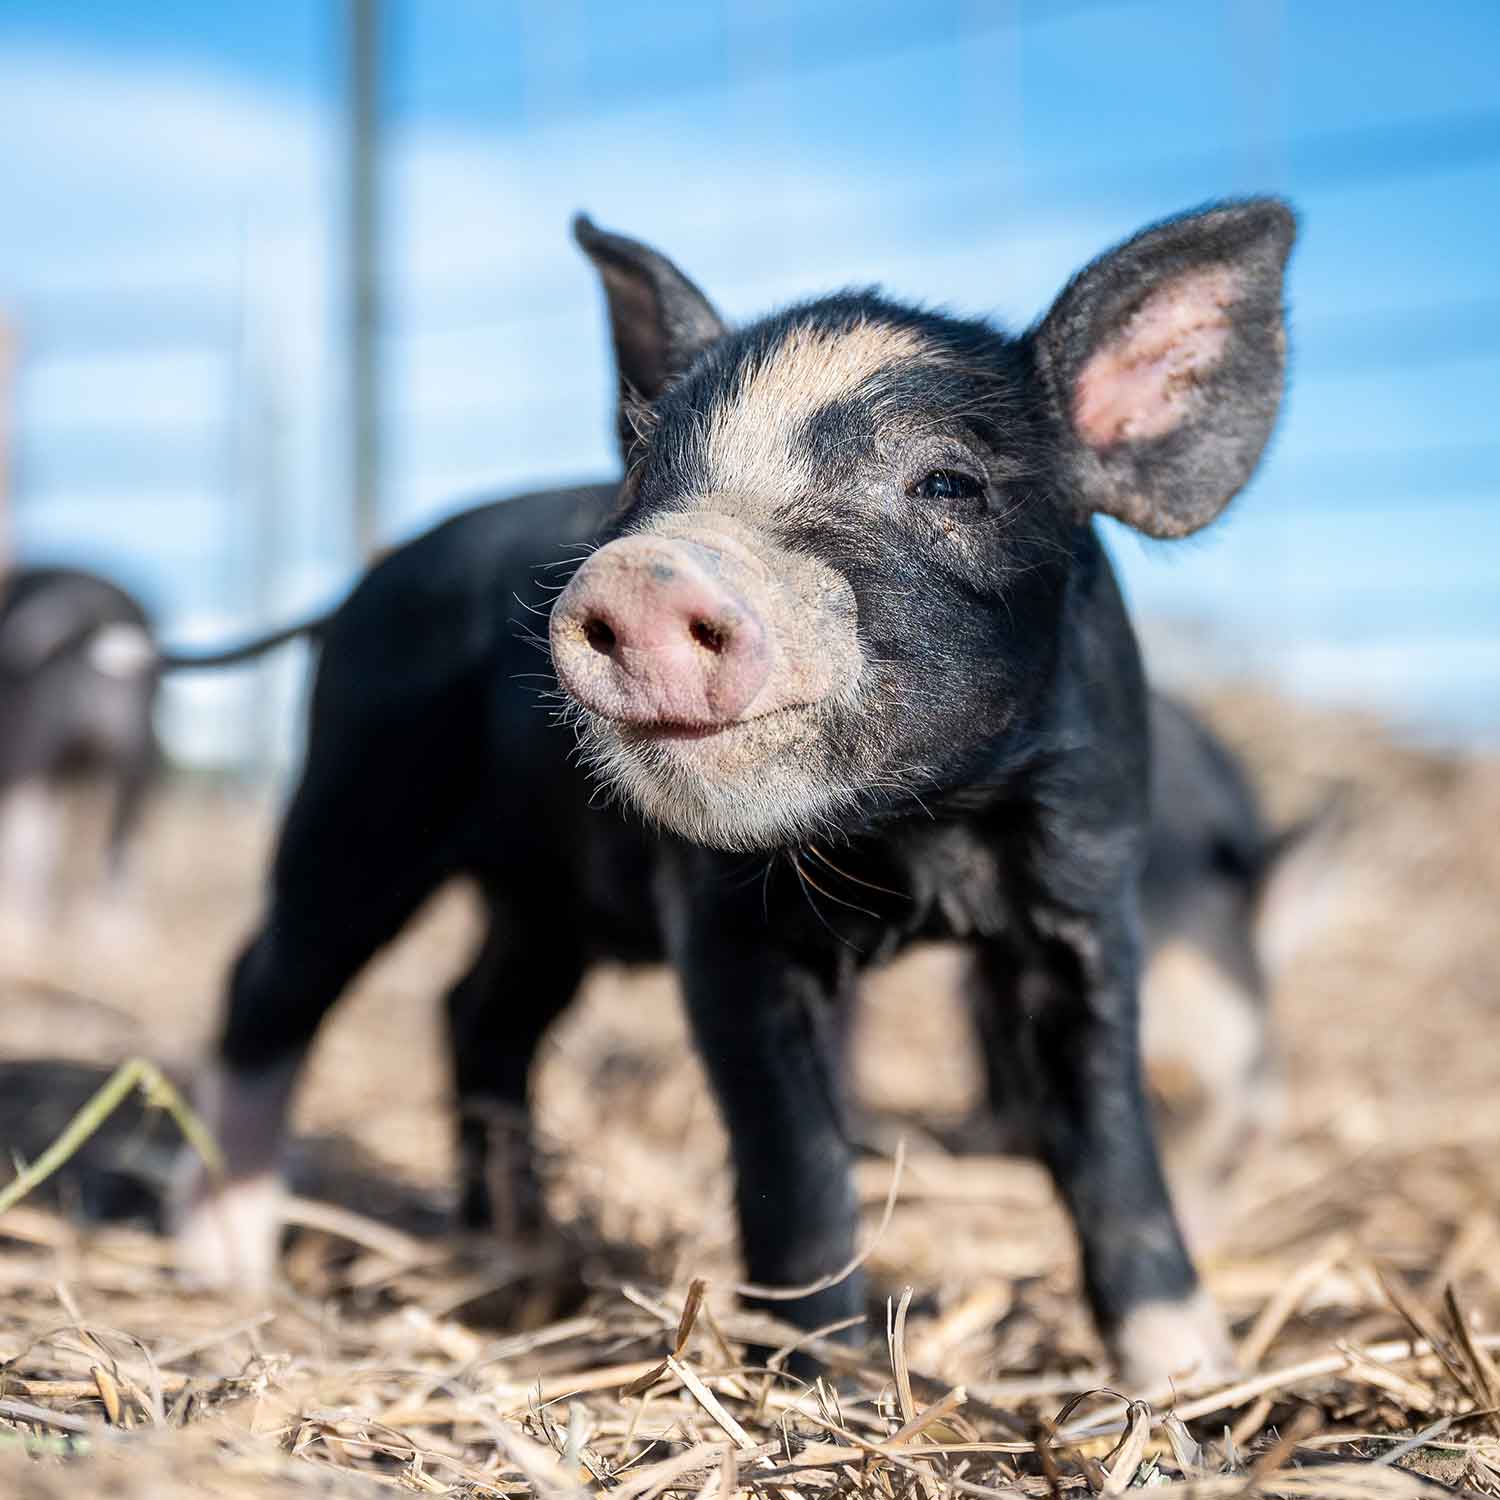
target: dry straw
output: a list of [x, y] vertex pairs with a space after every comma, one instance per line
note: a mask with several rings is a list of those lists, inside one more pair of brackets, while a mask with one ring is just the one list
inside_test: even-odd
[[[1034, 1166], [944, 1150], [974, 1099], [976, 1072], [950, 970], [935, 956], [907, 965], [871, 994], [856, 1043], [866, 1139], [910, 1139], [904, 1168], [877, 1151], [860, 1163], [866, 1271], [885, 1303], [857, 1348], [836, 1328], [810, 1336], [739, 1304], [725, 1147], [666, 982], [604, 975], [550, 1045], [537, 1083], [549, 1202], [567, 1235], [531, 1246], [464, 1243], [443, 1231], [449, 1145], [437, 996], [472, 949], [473, 905], [451, 893], [367, 976], [322, 1039], [305, 1091], [285, 1283], [268, 1303], [194, 1292], [176, 1280], [163, 1240], [139, 1226], [100, 1227], [79, 1212], [125, 1179], [155, 1182], [170, 1132], [135, 1097], [147, 1068], [115, 1078], [105, 1099], [118, 1107], [86, 1144], [68, 1125], [124, 1055], [178, 1058], [203, 1035], [226, 960], [255, 911], [269, 819], [263, 812], [185, 792], [163, 806], [146, 855], [147, 911], [169, 936], [128, 966], [61, 948], [39, 978], [0, 987], [0, 1144], [27, 1161], [0, 1222], [0, 1493], [42, 1497], [440, 1496], [712, 1500], [936, 1500], [1112, 1495], [1159, 1487], [1176, 1497], [1276, 1496], [1358, 1500], [1500, 1493], [1500, 1099], [1494, 1038], [1500, 1007], [1500, 765], [1410, 750], [1365, 723], [1240, 693], [1215, 704], [1220, 721], [1253, 758], [1278, 812], [1293, 816], [1339, 780], [1350, 787], [1351, 831], [1327, 919], [1280, 986], [1275, 1013], [1289, 1061], [1291, 1109], [1282, 1141], [1242, 1162], [1205, 1276], [1233, 1324], [1243, 1376], [1213, 1390], [1184, 1384], [1130, 1403], [1111, 1390], [1078, 1296], [1075, 1254], [1044, 1177]], [[826, 1360], [827, 1377], [810, 1385], [789, 1373], [799, 1348]]]

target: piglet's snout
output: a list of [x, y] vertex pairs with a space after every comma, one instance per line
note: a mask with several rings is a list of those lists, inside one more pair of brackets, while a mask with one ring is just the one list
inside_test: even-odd
[[564, 687], [583, 706], [614, 720], [632, 724], [714, 728], [741, 719], [767, 683], [772, 659], [762, 609], [746, 590], [721, 578], [717, 557], [693, 542], [639, 535], [616, 540], [590, 556], [554, 604], [549, 627], [554, 664]]

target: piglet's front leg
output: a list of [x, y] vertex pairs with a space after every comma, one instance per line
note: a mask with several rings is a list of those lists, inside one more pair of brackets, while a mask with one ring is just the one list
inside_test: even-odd
[[1011, 1096], [1024, 1104], [1038, 1145], [1075, 1227], [1081, 1247], [1085, 1284], [1096, 1324], [1126, 1387], [1137, 1391], [1159, 1390], [1173, 1380], [1201, 1383], [1230, 1373], [1234, 1359], [1219, 1314], [1199, 1281], [1169, 1199], [1148, 1114], [1137, 1040], [1136, 941], [1129, 923], [1053, 911], [1034, 912], [1037, 929], [1033, 942], [985, 949], [979, 963], [995, 1014], [1006, 1024], [986, 1027], [987, 1044], [1007, 1051], [991, 1063], [1008, 1074]]
[[[834, 960], [826, 971], [778, 952], [756, 897], [752, 914], [701, 896], [686, 902], [674, 943], [693, 1033], [730, 1136], [744, 1262], [749, 1281], [769, 1287], [803, 1287], [836, 1271], [853, 1257], [857, 1215], [843, 1110], [840, 1060], [842, 985]], [[857, 1273], [809, 1296], [770, 1303], [767, 1310], [807, 1330], [864, 1313], [864, 1281]], [[857, 1327], [843, 1336], [860, 1338]]]

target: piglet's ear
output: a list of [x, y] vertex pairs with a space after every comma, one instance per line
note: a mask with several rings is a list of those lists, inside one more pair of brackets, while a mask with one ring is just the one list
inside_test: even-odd
[[1155, 225], [1097, 260], [1073, 278], [1032, 336], [1038, 366], [1063, 434], [1065, 480], [1083, 508], [1109, 514], [1154, 537], [1185, 536], [1212, 521], [1251, 476], [1271, 431], [1282, 391], [1285, 344], [1282, 310], [1283, 271], [1297, 227], [1290, 209], [1278, 199], [1260, 198], [1221, 205]]
[[701, 291], [665, 257], [635, 240], [600, 230], [582, 213], [573, 222], [574, 237], [599, 271], [607, 299], [621, 390], [623, 436], [628, 440], [631, 428], [626, 410], [630, 405], [653, 402], [668, 382], [682, 371], [705, 345], [722, 335], [727, 328]]

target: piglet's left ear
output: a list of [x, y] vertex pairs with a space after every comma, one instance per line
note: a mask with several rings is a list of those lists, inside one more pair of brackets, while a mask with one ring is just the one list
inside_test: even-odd
[[1109, 514], [1156, 538], [1185, 536], [1212, 521], [1252, 475], [1273, 426], [1282, 390], [1285, 344], [1282, 310], [1283, 271], [1297, 228], [1291, 211], [1280, 199], [1258, 198], [1223, 205], [1158, 224], [1097, 260], [1073, 278], [1032, 336], [1037, 365], [1062, 431], [1064, 479], [1083, 509]]

